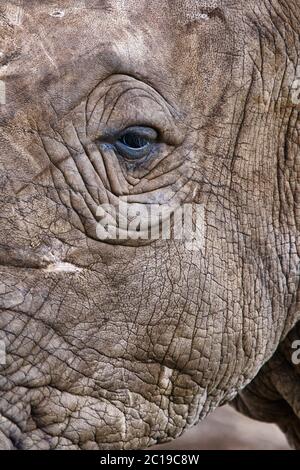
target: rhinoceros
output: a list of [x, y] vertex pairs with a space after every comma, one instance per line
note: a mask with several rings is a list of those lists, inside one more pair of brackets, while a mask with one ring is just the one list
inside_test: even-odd
[[249, 416], [280, 425], [293, 446], [300, 449], [300, 236], [300, 0], [65, 0], [59, 1], [2, 1], [0, 7], [0, 366], [0, 445], [1, 449], [139, 449], [174, 439], [227, 402]]

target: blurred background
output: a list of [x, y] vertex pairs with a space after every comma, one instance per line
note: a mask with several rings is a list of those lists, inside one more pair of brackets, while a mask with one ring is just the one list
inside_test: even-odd
[[258, 422], [248, 418], [242, 415], [229, 406], [225, 406], [220, 408], [209, 416], [207, 419], [188, 431], [180, 438], [170, 443], [153, 447], [152, 450], [158, 449], [165, 450], [286, 450], [290, 449], [285, 437], [276, 425]]

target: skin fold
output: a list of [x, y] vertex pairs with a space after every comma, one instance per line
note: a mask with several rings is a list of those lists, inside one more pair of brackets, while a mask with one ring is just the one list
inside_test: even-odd
[[[300, 144], [299, 101], [294, 99], [300, 60], [300, 6], [298, 0], [138, 0], [85, 0], [56, 2], [31, 0], [0, 2], [0, 81], [5, 84], [5, 103], [0, 106], [0, 337], [6, 348], [6, 363], [0, 366], [0, 449], [137, 449], [172, 440], [224, 403], [231, 402], [249, 416], [279, 424], [295, 447], [300, 448], [299, 366], [292, 364], [293, 342], [300, 339], [299, 240], [300, 216]], [[127, 196], [130, 203], [153, 205], [193, 203], [204, 206], [203, 245], [196, 250], [189, 250], [181, 240], [115, 242], [96, 238], [97, 206], [107, 203], [116, 204], [120, 196]], [[154, 129], [158, 135], [153, 154], [141, 164], [128, 162], [110, 145], [113, 136], [135, 125]]]

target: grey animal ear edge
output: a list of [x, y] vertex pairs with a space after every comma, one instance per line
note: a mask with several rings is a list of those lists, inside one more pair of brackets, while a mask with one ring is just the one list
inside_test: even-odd
[[300, 450], [300, 322], [299, 320], [286, 337], [279, 345], [276, 351], [272, 357], [261, 369], [258, 374], [248, 386], [238, 394], [231, 404], [236, 410], [251, 418], [261, 421], [277, 424], [285, 434], [290, 445], [296, 449]]

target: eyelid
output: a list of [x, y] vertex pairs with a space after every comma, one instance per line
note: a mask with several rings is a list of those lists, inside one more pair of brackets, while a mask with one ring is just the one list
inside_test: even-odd
[[158, 139], [159, 133], [154, 129], [149, 127], [139, 126], [133, 126], [124, 130], [119, 134], [118, 139], [120, 139], [129, 133], [136, 134], [142, 137], [147, 138], [152, 141], [154, 141]]
[[97, 139], [99, 143], [108, 143], [113, 144], [117, 142], [129, 132], [136, 133], [143, 137], [148, 138], [154, 142], [160, 138], [160, 132], [148, 126], [143, 126], [137, 125], [135, 126], [131, 126], [125, 129], [120, 130], [112, 129], [108, 129], [104, 132], [103, 132], [101, 137]]
[[150, 144], [142, 148], [138, 149], [131, 148], [127, 147], [123, 144], [120, 142], [115, 143], [115, 147], [117, 151], [125, 160], [134, 161], [142, 160], [150, 155], [152, 149], [152, 145]]

